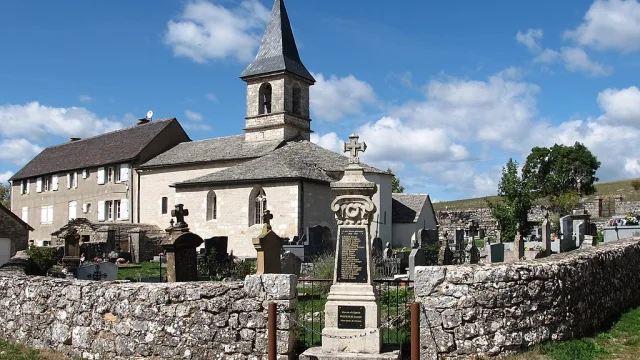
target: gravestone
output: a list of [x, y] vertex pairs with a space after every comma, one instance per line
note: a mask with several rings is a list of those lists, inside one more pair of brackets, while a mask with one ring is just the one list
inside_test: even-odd
[[383, 251], [383, 259], [388, 260], [386, 259], [390, 259], [393, 257], [393, 253], [392, 251], [390, 242], [387, 242], [384, 250]]
[[435, 243], [439, 241], [438, 234], [438, 230], [436, 229], [427, 229], [423, 228], [418, 231], [418, 238], [420, 242], [418, 246], [422, 246], [422, 244], [431, 244]]
[[62, 260], [64, 268], [65, 266], [70, 273], [76, 270], [80, 264], [80, 236], [75, 229], [69, 229], [69, 231], [64, 238], [64, 255]]
[[542, 224], [541, 231], [542, 242], [545, 254], [545, 255], [549, 256], [552, 252], [551, 246], [551, 225], [548, 218], [549, 218], [549, 213], [547, 212], [544, 219]]
[[184, 208], [183, 204], [177, 204], [171, 212], [171, 216], [176, 218], [176, 225], [170, 229], [169, 236], [160, 244], [166, 253], [167, 261], [166, 269], [168, 282], [198, 281], [197, 264], [197, 253], [196, 248], [203, 243], [202, 237], [190, 232], [187, 224], [183, 218], [188, 215], [188, 210]]
[[504, 256], [505, 248], [504, 243], [496, 243], [494, 244], [490, 244], [490, 259], [491, 263], [500, 263], [504, 262]]
[[517, 226], [516, 234], [514, 242], [514, 260], [517, 261], [523, 258], [524, 258], [525, 254], [524, 245], [524, 239], [520, 233], [519, 224]]
[[268, 209], [263, 216], [264, 227], [262, 232], [258, 237], [254, 238], [252, 242], [257, 252], [256, 274], [276, 274], [281, 273], [281, 263], [280, 258], [282, 250], [282, 240], [271, 228], [270, 221], [273, 216]]
[[447, 242], [443, 241], [440, 248], [438, 256], [438, 265], [451, 265], [453, 261], [453, 253], [450, 248]]
[[456, 229], [455, 231], [454, 246], [456, 250], [458, 250], [462, 249], [464, 241], [464, 232], [466, 232], [462, 229]]
[[322, 244], [324, 239], [324, 230], [322, 226], [320, 225], [315, 225], [317, 226], [310, 227], [308, 228], [309, 240], [309, 245], [312, 246], [317, 246]]
[[382, 258], [383, 256], [383, 243], [381, 238], [377, 237], [375, 237], [372, 241], [372, 256], [376, 258]]
[[113, 281], [118, 279], [118, 269], [117, 265], [110, 262], [102, 262], [78, 267], [76, 273], [76, 278], [80, 280], [107, 281]]
[[575, 242], [573, 239], [573, 223], [572, 216], [568, 215], [561, 218], [560, 219], [561, 232], [560, 247], [560, 252], [566, 252], [575, 249]]
[[408, 262], [409, 264], [409, 280], [413, 280], [415, 276], [415, 266], [427, 266], [426, 256], [424, 252], [421, 248], [417, 241], [412, 241], [412, 250], [410, 253]]
[[349, 163], [341, 180], [329, 185], [336, 195], [331, 205], [338, 227], [336, 250], [336, 267], [334, 271], [333, 284], [330, 289], [325, 307], [325, 326], [322, 332], [322, 349], [311, 348], [299, 357], [321, 360], [330, 359], [351, 359], [358, 356], [364, 359], [367, 354], [375, 354], [375, 359], [398, 359], [399, 352], [394, 352], [387, 356], [381, 355], [383, 337], [380, 330], [380, 310], [377, 293], [373, 285], [373, 266], [371, 255], [370, 227], [376, 208], [371, 198], [377, 190], [376, 184], [367, 180], [364, 176], [364, 169], [360, 166], [358, 154], [366, 149], [366, 144], [358, 142], [358, 135], [350, 135], [350, 142], [343, 145], [343, 151], [350, 151]]
[[476, 246], [475, 241], [471, 241], [472, 244], [470, 249], [469, 260], [471, 264], [475, 264], [479, 263], [480, 257], [480, 251], [478, 247]]
[[222, 263], [228, 260], [228, 236], [216, 236], [204, 240], [205, 248], [205, 252], [206, 256], [210, 255], [212, 251], [215, 251], [215, 261], [221, 264]]
[[281, 273], [286, 274], [293, 274], [300, 277], [301, 265], [301, 259], [297, 256], [291, 252], [285, 252], [281, 257]]
[[479, 230], [478, 228], [478, 236], [480, 240], [481, 238], [481, 240], [485, 238], [485, 230], [484, 228], [480, 228]]

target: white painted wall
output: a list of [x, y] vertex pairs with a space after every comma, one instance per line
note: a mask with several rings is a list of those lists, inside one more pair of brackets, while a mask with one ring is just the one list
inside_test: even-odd
[[11, 257], [11, 240], [7, 238], [0, 238], [0, 266], [1, 266], [9, 261]]
[[369, 173], [365, 173], [365, 178], [370, 181], [375, 182], [378, 186], [377, 192], [373, 195], [372, 199], [376, 207], [376, 211], [373, 216], [373, 221], [371, 225], [370, 232], [372, 239], [377, 236], [381, 238], [384, 244], [385, 243], [392, 240], [392, 188], [391, 184], [392, 176], [387, 174]]
[[411, 240], [416, 238], [418, 231], [424, 227], [428, 229], [435, 229], [437, 222], [433, 210], [433, 206], [429, 197], [428, 196], [421, 211], [418, 220], [412, 223], [399, 223], [393, 224], [393, 237], [392, 248], [411, 247]]

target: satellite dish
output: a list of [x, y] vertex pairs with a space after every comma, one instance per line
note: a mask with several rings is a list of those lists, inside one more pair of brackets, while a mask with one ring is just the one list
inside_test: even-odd
[[153, 115], [153, 111], [149, 110], [146, 115], [146, 119], [149, 120], [151, 120]]

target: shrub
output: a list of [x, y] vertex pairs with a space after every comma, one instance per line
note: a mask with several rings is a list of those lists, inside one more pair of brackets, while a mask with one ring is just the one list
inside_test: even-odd
[[[438, 257], [440, 249], [440, 242], [430, 243], [426, 243], [426, 242], [422, 244], [422, 250], [424, 251], [426, 260], [426, 264], [429, 266], [433, 266], [438, 265]], [[444, 241], [448, 241], [446, 240], [441, 240]]]
[[632, 181], [631, 182], [631, 186], [633, 189], [637, 191], [640, 190], [640, 179], [636, 179]]
[[29, 275], [46, 275], [49, 269], [56, 264], [55, 248], [30, 246], [27, 251], [27, 255], [29, 255], [30, 259], [29, 263], [24, 271]]
[[318, 279], [333, 279], [335, 266], [335, 253], [332, 251], [327, 251], [327, 252], [317, 255], [312, 258], [312, 263], [313, 265], [305, 275], [307, 277]]

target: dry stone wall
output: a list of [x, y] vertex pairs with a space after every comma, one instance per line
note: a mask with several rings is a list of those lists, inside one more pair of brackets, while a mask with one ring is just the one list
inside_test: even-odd
[[201, 282], [156, 284], [84, 281], [27, 276], [0, 270], [0, 336], [9, 340], [27, 344], [34, 347], [55, 350], [74, 356], [90, 359], [176, 358], [185, 359], [267, 359], [267, 304], [272, 301], [278, 304], [278, 349], [280, 360], [293, 357], [294, 339], [293, 324], [287, 320], [295, 317], [296, 299], [296, 277], [292, 275], [279, 275], [273, 274], [248, 276], [244, 282]]
[[415, 292], [417, 301], [421, 303], [421, 348], [422, 359], [453, 359], [472, 358], [476, 355], [485, 356], [494, 356], [523, 351], [533, 345], [548, 341], [566, 340], [592, 334], [627, 309], [640, 304], [640, 287], [636, 286], [640, 281], [640, 237], [550, 256], [546, 258], [507, 264], [420, 267], [416, 268]]

